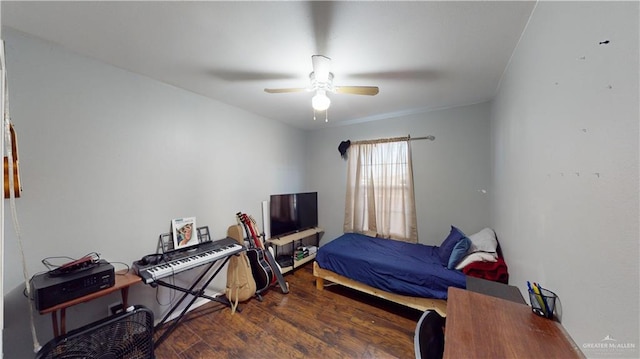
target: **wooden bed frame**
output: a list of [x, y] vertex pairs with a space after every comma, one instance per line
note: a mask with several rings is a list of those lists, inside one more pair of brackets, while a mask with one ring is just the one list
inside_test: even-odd
[[320, 268], [318, 264], [314, 260], [313, 265], [313, 273], [316, 278], [316, 287], [319, 291], [324, 289], [324, 279], [334, 283], [387, 300], [415, 309], [422, 311], [433, 310], [442, 316], [446, 316], [446, 300], [418, 297], [413, 297], [396, 294], [384, 291], [353, 280], [325, 269]]

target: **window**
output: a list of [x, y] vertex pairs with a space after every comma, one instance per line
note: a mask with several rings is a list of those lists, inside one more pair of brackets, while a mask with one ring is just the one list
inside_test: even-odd
[[410, 148], [408, 139], [396, 139], [356, 142], [351, 144], [348, 155], [347, 190], [344, 232], [359, 232], [410, 242], [417, 242], [417, 229]]

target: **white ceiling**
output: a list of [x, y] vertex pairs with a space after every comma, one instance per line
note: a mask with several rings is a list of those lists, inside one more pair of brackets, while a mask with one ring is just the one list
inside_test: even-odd
[[[2, 24], [56, 43], [76, 52], [133, 72], [221, 101], [257, 114], [307, 129], [372, 120], [392, 118], [398, 115], [483, 102], [492, 98], [496, 92], [502, 75], [535, 4], [529, 1], [480, 1], [358, 2], [354, 1], [324, 2], [283, 1], [235, 2], [205, 1], [201, 2], [165, 1], [17, 2], [1, 1]], [[305, 87], [309, 85], [311, 58], [315, 53], [331, 57], [335, 85], [379, 86], [380, 92], [376, 97], [333, 93], [328, 125], [321, 114], [314, 122], [310, 101], [313, 93], [268, 94], [263, 91], [265, 87]]]

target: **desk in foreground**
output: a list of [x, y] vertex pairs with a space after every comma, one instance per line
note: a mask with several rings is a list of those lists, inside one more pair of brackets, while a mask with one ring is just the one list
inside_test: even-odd
[[447, 313], [444, 358], [454, 359], [461, 358], [584, 358], [584, 356], [565, 330], [558, 322], [535, 315], [529, 306], [498, 298], [461, 289], [450, 287], [448, 291]]

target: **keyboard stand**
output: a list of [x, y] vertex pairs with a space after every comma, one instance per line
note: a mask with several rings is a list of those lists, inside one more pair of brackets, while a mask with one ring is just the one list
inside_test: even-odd
[[[214, 279], [229, 260], [231, 255], [213, 261], [206, 265], [206, 269], [202, 273], [193, 283], [190, 288], [186, 289], [166, 282], [162, 280], [155, 281], [156, 284], [165, 287], [180, 291], [184, 293], [181, 298], [155, 327], [154, 329], [156, 332], [164, 325], [166, 321], [186, 298], [189, 294], [193, 296], [191, 300], [174, 321], [154, 343], [154, 348], [158, 347], [175, 329], [188, 311], [198, 298], [203, 298], [221, 303], [231, 308], [229, 300], [225, 296], [217, 297], [213, 297], [205, 294], [205, 290], [213, 279]], [[222, 260], [222, 264], [217, 268], [213, 274], [208, 277], [204, 283], [199, 289], [195, 289], [198, 284], [204, 279], [214, 266], [214, 265]]]

